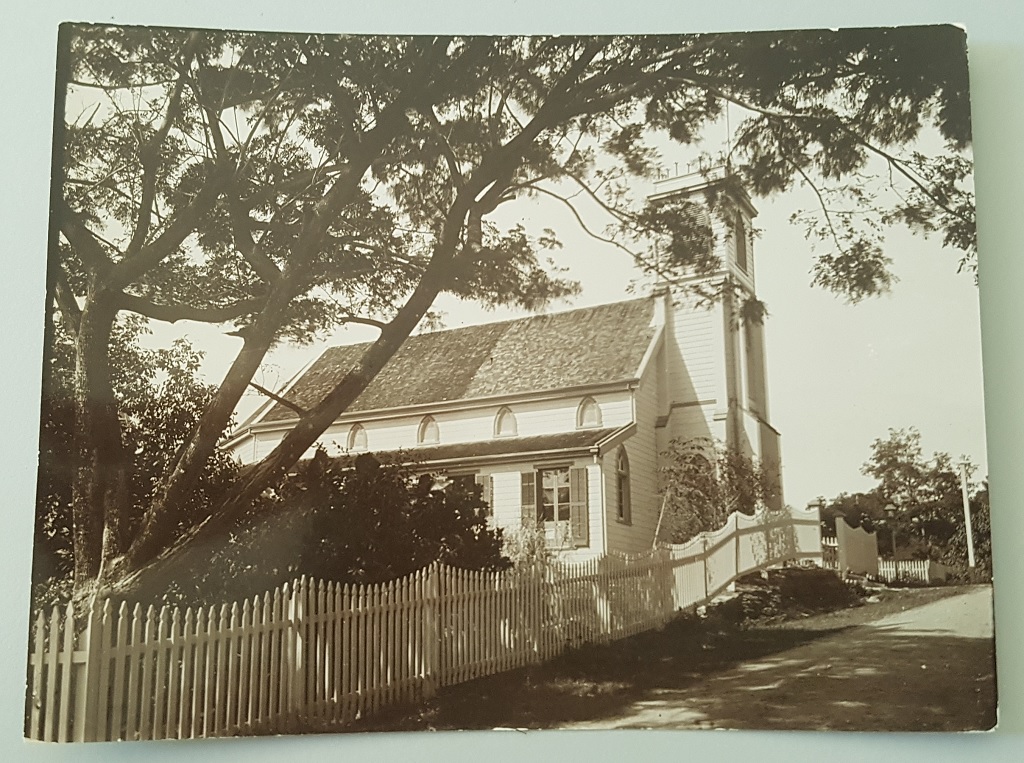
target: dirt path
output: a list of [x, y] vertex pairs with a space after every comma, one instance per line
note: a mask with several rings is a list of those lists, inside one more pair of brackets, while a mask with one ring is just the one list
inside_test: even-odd
[[994, 654], [991, 588], [977, 587], [961, 595], [927, 604], [868, 624], [840, 630], [740, 664], [685, 685], [672, 686], [673, 681], [646, 687], [641, 697], [615, 715], [560, 726], [564, 728], [724, 728], [874, 730], [958, 730], [990, 728], [995, 722]]

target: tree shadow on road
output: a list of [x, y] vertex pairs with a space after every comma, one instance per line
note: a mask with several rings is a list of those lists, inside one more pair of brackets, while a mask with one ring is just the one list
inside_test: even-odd
[[544, 665], [493, 676], [446, 689], [416, 713], [369, 719], [351, 731], [379, 730], [584, 727], [597, 728], [711, 728], [885, 730], [953, 730], [990, 728], [995, 722], [994, 652], [992, 639], [957, 638], [942, 632], [892, 632], [880, 627], [809, 629], [752, 628], [747, 630], [710, 628], [695, 619], [680, 619], [665, 628], [608, 645], [583, 647]]

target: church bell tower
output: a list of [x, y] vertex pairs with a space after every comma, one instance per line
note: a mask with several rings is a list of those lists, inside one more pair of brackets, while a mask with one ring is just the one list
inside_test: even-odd
[[[658, 420], [658, 448], [663, 451], [672, 440], [709, 437], [759, 461], [778, 484], [774, 508], [782, 508], [780, 433], [770, 424], [764, 332], [764, 315], [756, 295], [752, 224], [757, 212], [744, 188], [723, 168], [660, 180], [650, 198], [654, 201], [684, 198], [705, 206], [713, 233], [713, 252], [717, 263], [715, 272], [688, 275], [658, 287], [665, 302], [666, 352], [661, 414]], [[700, 294], [710, 291], [721, 292], [721, 298], [710, 301]]]

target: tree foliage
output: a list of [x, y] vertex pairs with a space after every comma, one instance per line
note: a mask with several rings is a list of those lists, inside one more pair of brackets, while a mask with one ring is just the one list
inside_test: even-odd
[[301, 571], [328, 579], [357, 582], [382, 582], [409, 574], [436, 561], [467, 569], [494, 570], [509, 566], [502, 553], [502, 531], [487, 526], [488, 506], [483, 502], [480, 485], [468, 490], [457, 482], [439, 489], [435, 474], [418, 474], [404, 466], [380, 463], [369, 453], [357, 457], [350, 468], [343, 467], [321, 454], [305, 463], [283, 483], [277, 499], [281, 509], [308, 513], [312, 519], [310, 542], [303, 543]]
[[[744, 114], [727, 158], [733, 179], [764, 195], [806, 182], [817, 190], [870, 170], [875, 161], [911, 188], [881, 216], [942, 232], [973, 261], [973, 216], [961, 152], [971, 139], [963, 35], [953, 28], [637, 37], [364, 37], [68, 25], [62, 29], [60, 75], [68, 91], [59, 149], [51, 240], [51, 296], [74, 346], [73, 526], [77, 585], [116, 584], [203, 534], [224, 528], [285, 474], [382, 368], [442, 293], [532, 309], [577, 289], [544, 259], [558, 243], [552, 234], [498, 226], [496, 210], [523, 198], [544, 196], [570, 208], [586, 231], [627, 251], [642, 268], [671, 280], [693, 271], [714, 277], [721, 263], [708, 254], [712, 227], [702, 205], [692, 201], [655, 205], [631, 195], [636, 183], [664, 173], [653, 137], [692, 146], [729, 105]], [[183, 445], [168, 463], [136, 522], [126, 478], [132, 468], [129, 413], [114, 394], [112, 332], [124, 313], [157, 320], [218, 323], [241, 341], [238, 355]], [[205, 518], [183, 532], [205, 469], [240, 397], [271, 346], [283, 340], [309, 341], [321, 331], [353, 322], [376, 326], [381, 333], [362, 358], [261, 463], [243, 473], [229, 494], [205, 507]], [[878, 243], [833, 236], [836, 252], [822, 254], [815, 265], [818, 283], [856, 299], [887, 287], [887, 260]], [[937, 159], [907, 153], [927, 130], [936, 130], [949, 145]], [[576, 208], [578, 197], [597, 205], [609, 224], [596, 231]], [[716, 185], [706, 196], [713, 213], [728, 217], [731, 196]], [[711, 295], [732, 288], [727, 280], [711, 278]]]
[[780, 487], [758, 461], [722, 444], [707, 438], [695, 438], [690, 440], [673, 440], [665, 454], [665, 466], [660, 470], [665, 504], [661, 537], [672, 543], [683, 543], [700, 533], [720, 529], [733, 512], [749, 515], [766, 508]]

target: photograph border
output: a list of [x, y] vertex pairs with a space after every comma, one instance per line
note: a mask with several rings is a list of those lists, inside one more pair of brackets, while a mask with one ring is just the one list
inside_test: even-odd
[[[316, 18], [262, 2], [232, 3], [215, 10], [197, 2], [140, 11], [127, 3], [53, 3], [14, 24], [8, 62], [7, 103], [24, 103], [22, 124], [5, 126], [5, 162], [18, 186], [8, 183], [3, 193], [14, 231], [7, 248], [9, 281], [4, 297], [4, 356], [16, 360], [9, 390], [13, 424], [3, 450], [12, 483], [9, 492], [10, 528], [5, 534], [5, 641], [15, 656], [5, 668], [0, 719], [4, 749], [23, 759], [115, 759], [142, 754], [159, 759], [179, 759], [199, 753], [226, 760], [278, 759], [282, 754], [361, 754], [455, 760], [471, 758], [580, 755], [582, 749], [603, 759], [640, 748], [653, 755], [727, 748], [734, 754], [756, 754], [771, 759], [819, 754], [823, 740], [815, 734], [740, 731], [721, 740], [690, 732], [684, 737], [646, 732], [554, 732], [504, 735], [487, 732], [430, 735], [357, 735], [229, 741], [169, 742], [62, 750], [21, 741], [25, 645], [28, 619], [28, 577], [34, 495], [44, 281], [54, 57], [57, 23], [66, 20], [215, 27], [376, 32], [437, 31], [449, 23], [464, 32], [536, 33], [554, 31], [705, 31], [966, 21], [971, 68], [981, 251], [982, 322], [990, 472], [993, 480], [996, 611], [1001, 729], [990, 738], [1000, 740], [1023, 729], [1020, 652], [1021, 610], [1024, 519], [1007, 511], [1024, 488], [1024, 479], [1017, 473], [1022, 431], [1018, 388], [1024, 376], [1017, 333], [1024, 314], [1015, 293], [1024, 282], [1024, 266], [1014, 255], [1024, 157], [1015, 137], [1024, 121], [1024, 27], [995, 0], [963, 3], [860, 3], [856, 10], [829, 13], [809, 2], [792, 3], [785, 8], [755, 11], [753, 3], [721, 2], [712, 10], [691, 14], [667, 3], [641, 2], [586, 16], [540, 2], [516, 2], [497, 8], [471, 10], [466, 2], [446, 3], [444, 14], [410, 3], [400, 13], [342, 6]], [[978, 753], [964, 745], [974, 738], [893, 737], [836, 735], [831, 755], [850, 760], [880, 751], [939, 759]], [[1004, 741], [985, 741], [979, 748], [993, 752]]]

